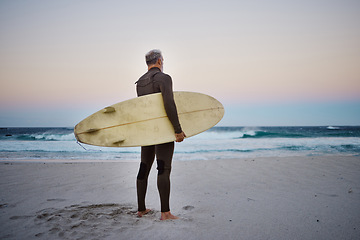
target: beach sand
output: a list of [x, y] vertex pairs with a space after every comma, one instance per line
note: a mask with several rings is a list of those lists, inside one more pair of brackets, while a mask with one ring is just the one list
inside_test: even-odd
[[160, 221], [160, 206], [156, 183], [156, 170], [154, 165], [150, 176], [147, 197], [147, 207], [153, 209], [151, 213], [141, 218], [136, 217], [136, 195], [135, 183], [139, 163], [133, 162], [82, 162], [52, 161], [32, 162], [28, 161], [16, 162], [7, 161], [0, 162], [0, 239], [190, 239], [274, 239], [279, 240], [284, 239], [360, 239], [360, 158], [348, 156], [318, 156], [311, 157], [259, 158], [199, 161], [174, 161], [172, 173], [171, 210], [173, 214], [179, 216], [180, 220]]

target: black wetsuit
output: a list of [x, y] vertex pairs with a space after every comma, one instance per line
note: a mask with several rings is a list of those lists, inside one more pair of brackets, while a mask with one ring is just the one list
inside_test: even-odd
[[[156, 155], [157, 162], [158, 176], [157, 182], [161, 205], [161, 212], [166, 212], [170, 211], [169, 201], [170, 193], [170, 177], [172, 158], [174, 150], [174, 142], [167, 143], [141, 147], [141, 160], [139, 172], [137, 178], [138, 211], [146, 211], [145, 200], [146, 192], [147, 188], [148, 176]], [[176, 106], [173, 97], [172, 80], [170, 76], [161, 72], [160, 69], [155, 67], [151, 69], [146, 73], [136, 82], [137, 86], [137, 92], [138, 96], [141, 96], [154, 93], [161, 93], [164, 101], [164, 106], [168, 117], [174, 128], [174, 133], [181, 133], [182, 131], [178, 118]]]

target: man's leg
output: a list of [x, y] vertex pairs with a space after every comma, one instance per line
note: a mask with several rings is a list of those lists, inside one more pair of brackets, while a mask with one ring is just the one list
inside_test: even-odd
[[146, 147], [141, 147], [141, 161], [139, 171], [137, 177], [137, 185], [136, 183], [137, 188], [138, 210], [138, 216], [141, 216], [140, 217], [144, 214], [146, 214], [149, 210], [146, 209], [145, 200], [147, 188], [148, 181], [148, 177], [154, 160], [155, 154], [155, 146], [144, 146]]
[[169, 203], [170, 195], [170, 176], [171, 170], [172, 160], [174, 149], [174, 142], [156, 145], [156, 151], [158, 175], [157, 184], [160, 197], [161, 207], [161, 220], [172, 219], [176, 219], [178, 218], [172, 215], [171, 216]]

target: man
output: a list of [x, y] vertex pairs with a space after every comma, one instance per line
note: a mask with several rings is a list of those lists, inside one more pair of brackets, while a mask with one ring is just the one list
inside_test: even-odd
[[[145, 207], [145, 200], [148, 178], [150, 170], [156, 155], [158, 175], [157, 185], [160, 197], [161, 207], [161, 220], [173, 219], [177, 219], [179, 218], [171, 214], [169, 205], [170, 191], [170, 178], [171, 166], [174, 149], [174, 142], [170, 142], [168, 143], [141, 147], [141, 161], [139, 171], [137, 178], [138, 217], [141, 217], [151, 211]], [[170, 76], [163, 73], [163, 69], [164, 61], [160, 50], [152, 50], [145, 55], [148, 72], [143, 75], [136, 83], [138, 96], [161, 92], [163, 99], [165, 110], [170, 121], [173, 126], [176, 142], [182, 142], [186, 136], [182, 130], [179, 121], [176, 106], [173, 97], [172, 80]]]

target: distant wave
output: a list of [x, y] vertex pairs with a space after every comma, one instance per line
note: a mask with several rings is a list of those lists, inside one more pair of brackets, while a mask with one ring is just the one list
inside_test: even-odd
[[75, 137], [73, 133], [73, 128], [4, 128], [0, 130], [0, 140], [3, 141], [11, 140], [12, 141], [75, 141]]
[[245, 133], [240, 137], [238, 138], [293, 138], [306, 137], [305, 135], [296, 133], [288, 133], [274, 132], [260, 131], [256, 131], [253, 133]]
[[50, 134], [45, 133], [41, 134], [27, 134], [17, 135], [13, 136], [13, 139], [27, 141], [74, 141], [76, 140], [74, 135], [73, 133], [67, 134]]
[[209, 134], [211, 133], [213, 137], [217, 137], [220, 139], [241, 139], [252, 138], [256, 139], [267, 138], [307, 138], [330, 137], [360, 137], [360, 127], [338, 127], [329, 126], [325, 127], [268, 127], [252, 128], [230, 127], [215, 127], [204, 133]]

